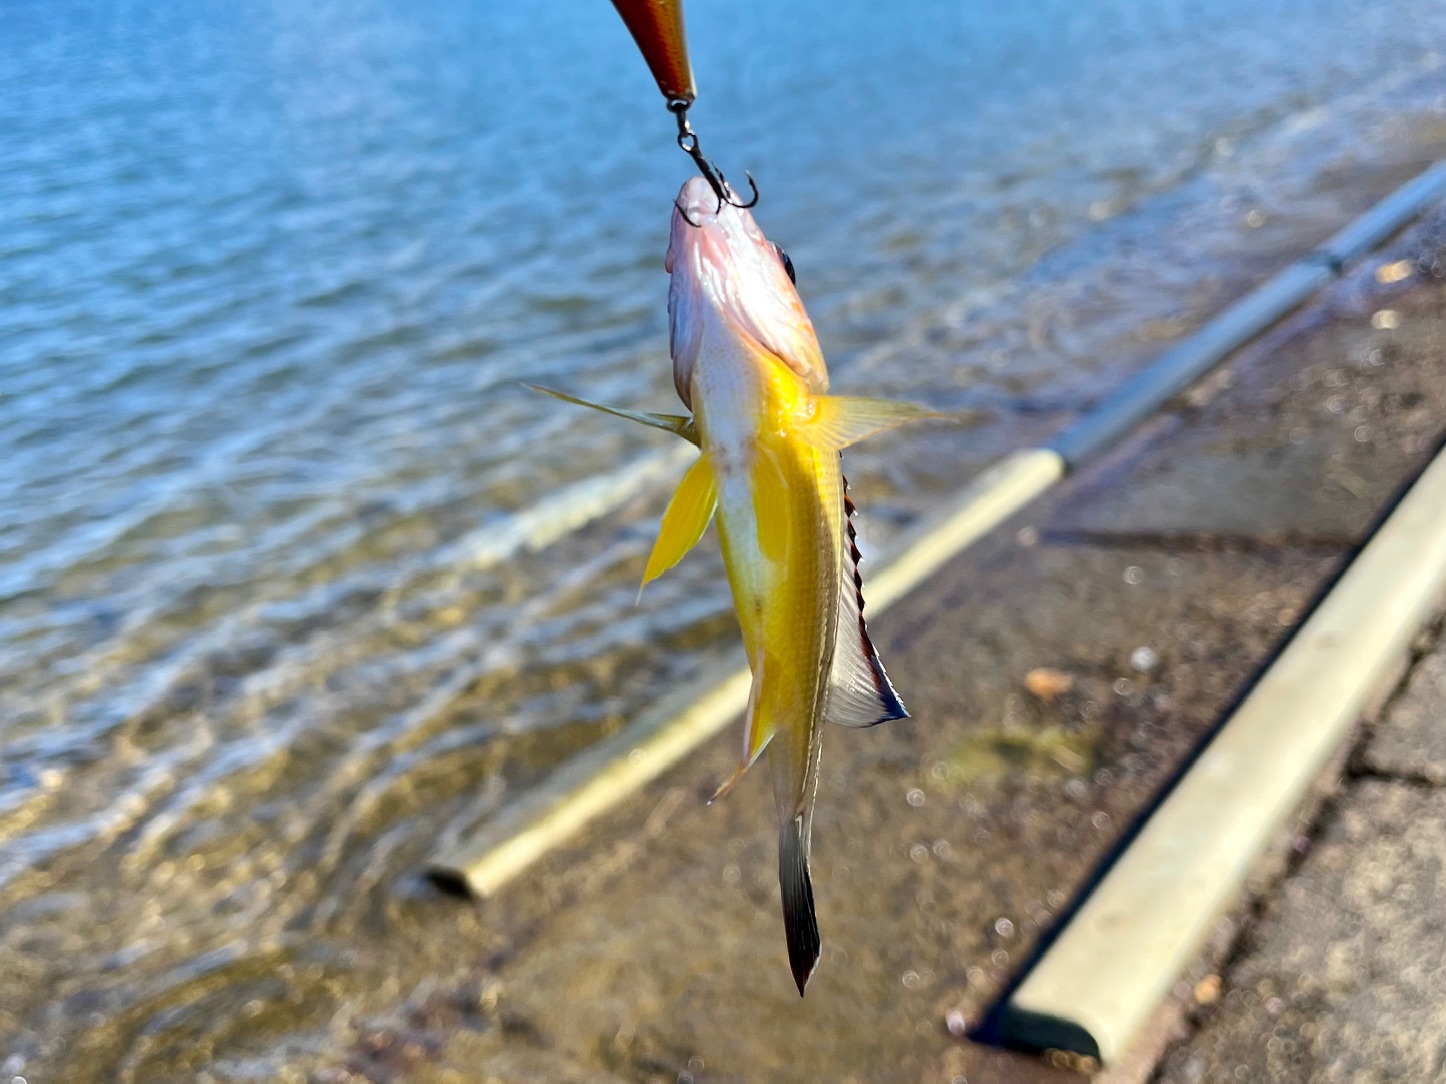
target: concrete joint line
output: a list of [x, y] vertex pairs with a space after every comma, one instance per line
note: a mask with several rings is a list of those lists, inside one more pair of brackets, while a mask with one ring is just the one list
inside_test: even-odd
[[1446, 585], [1446, 451], [1439, 454], [1230, 718], [1173, 789], [1007, 1001], [999, 1014], [998, 1033], [1003, 1042], [1031, 1049], [1064, 1048], [1113, 1064], [1125, 1055], [1238, 894], [1253, 866], [1334, 755], [1382, 679], [1409, 653], [1414, 636], [1429, 619]]

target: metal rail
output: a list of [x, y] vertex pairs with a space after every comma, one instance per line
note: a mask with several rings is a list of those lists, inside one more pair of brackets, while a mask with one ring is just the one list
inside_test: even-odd
[[1185, 969], [1197, 957], [1220, 916], [1239, 895], [1252, 868], [1305, 796], [1381, 684], [1391, 678], [1446, 589], [1446, 455], [1444, 450], [1425, 471], [1221, 729], [1182, 776], [1000, 1009], [995, 1028], [1002, 1043], [1033, 1049], [1064, 1048], [1113, 1064], [1129, 1050]]

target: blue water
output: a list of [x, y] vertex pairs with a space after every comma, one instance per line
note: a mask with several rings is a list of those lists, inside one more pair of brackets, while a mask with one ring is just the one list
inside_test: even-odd
[[[188, 1005], [188, 1026], [225, 1036], [249, 986], [194, 1002], [196, 976], [292, 953], [297, 931], [365, 962], [366, 975], [405, 973], [383, 934], [418, 930], [407, 904], [424, 854], [731, 647], [735, 634], [715, 559], [692, 557], [632, 609], [636, 579], [677, 462], [655, 439], [526, 393], [525, 379], [616, 402], [670, 409], [662, 262], [671, 197], [687, 171], [654, 85], [604, 0], [139, 4], [0, 1], [0, 758], [0, 973], [31, 976], [0, 991], [0, 1049], [82, 1080], [130, 1063], [148, 1080], [180, 1071], [138, 1038]], [[976, 411], [974, 429], [899, 436], [861, 451], [850, 467], [875, 546], [1002, 449], [1047, 431], [1233, 291], [1313, 243], [1424, 159], [1440, 139], [1446, 16], [1443, 0], [1043, 0], [1039, 3], [692, 0], [688, 18], [701, 95], [692, 117], [706, 148], [735, 179], [748, 167], [761, 185], [760, 224], [789, 249], [839, 387]], [[295, 978], [305, 1009], [267, 1043], [291, 1053], [334, 1009], [335, 992]]]

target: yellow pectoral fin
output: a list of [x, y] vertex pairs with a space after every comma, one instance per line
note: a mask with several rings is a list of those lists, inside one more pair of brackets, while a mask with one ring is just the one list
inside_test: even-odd
[[847, 396], [816, 396], [811, 399], [812, 415], [798, 426], [799, 433], [817, 448], [833, 451], [841, 450], [865, 438], [894, 427], [918, 420], [948, 418], [948, 415], [913, 404], [888, 400]]
[[528, 383], [523, 384], [530, 389], [570, 403], [636, 422], [649, 427], [673, 433], [695, 445], [699, 443], [692, 417], [641, 412], [611, 407], [587, 401], [556, 390]]
[[675, 565], [700, 538], [713, 514], [716, 504], [716, 483], [707, 455], [701, 455], [687, 471], [674, 494], [663, 516], [660, 533], [648, 561], [639, 592], [650, 582]]

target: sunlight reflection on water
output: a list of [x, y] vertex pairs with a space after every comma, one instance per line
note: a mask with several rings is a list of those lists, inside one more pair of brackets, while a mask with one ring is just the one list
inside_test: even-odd
[[[693, 557], [632, 606], [637, 578], [678, 456], [645, 433], [565, 409], [519, 387], [528, 378], [607, 401], [671, 409], [661, 265], [670, 195], [685, 174], [657, 94], [607, 4], [311, 3], [11, 7], [0, 55], [0, 505], [0, 972], [29, 977], [0, 991], [0, 1036], [35, 1059], [163, 1076], [183, 1066], [159, 1034], [184, 1025], [226, 1047], [242, 1007], [293, 1001], [265, 1035], [323, 1028], [352, 972], [392, 968], [386, 935], [409, 927], [419, 856], [730, 648], [735, 632], [716, 558]], [[1399, 119], [1440, 105], [1440, 79], [1414, 75], [1446, 41], [1442, 3], [1196, 2], [1002, 5], [750, 0], [689, 13], [702, 96], [693, 119], [726, 170], [753, 169], [764, 192], [759, 221], [789, 248], [839, 387], [983, 412], [973, 430], [901, 434], [849, 456], [867, 542], [876, 548], [995, 453], [1045, 432], [1253, 276], [1308, 248], [1414, 160]]]

